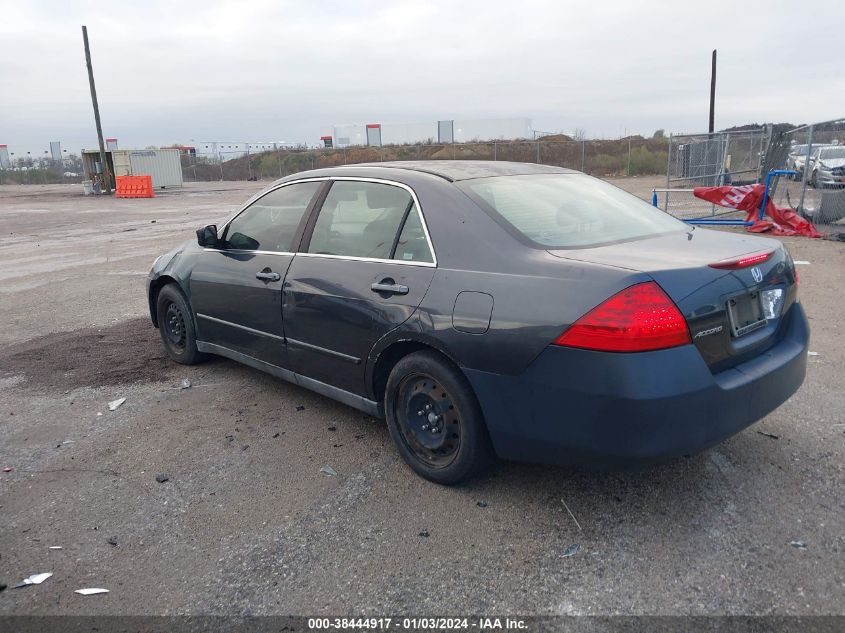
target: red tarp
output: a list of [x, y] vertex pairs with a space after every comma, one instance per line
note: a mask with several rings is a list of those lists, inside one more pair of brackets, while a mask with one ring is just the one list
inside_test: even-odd
[[823, 237], [822, 233], [818, 232], [814, 225], [793, 211], [775, 206], [771, 199], [767, 199], [765, 214], [768, 219], [759, 220], [759, 211], [765, 191], [765, 184], [753, 184], [755, 185], [709, 187], [697, 187], [693, 190], [695, 196], [723, 207], [745, 211], [747, 215], [746, 220], [755, 223], [746, 229], [752, 232], [770, 232], [775, 235], [791, 236], [797, 235], [815, 238]]

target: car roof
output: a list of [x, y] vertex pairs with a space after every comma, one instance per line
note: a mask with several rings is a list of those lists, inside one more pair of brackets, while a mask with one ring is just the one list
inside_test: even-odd
[[394, 161], [352, 164], [338, 167], [337, 169], [368, 168], [402, 169], [435, 175], [452, 182], [463, 180], [501, 176], [540, 174], [565, 174], [580, 173], [576, 171], [555, 166], [503, 161], [449, 160], [427, 160], [423, 161]]

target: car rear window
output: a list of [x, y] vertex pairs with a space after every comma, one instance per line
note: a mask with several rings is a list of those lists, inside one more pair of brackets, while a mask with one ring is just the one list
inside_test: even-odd
[[466, 181], [458, 184], [473, 200], [511, 231], [544, 248], [573, 248], [594, 246], [606, 243], [630, 240], [688, 229], [686, 224], [638, 198], [606, 182], [581, 174], [539, 174], [488, 178]]

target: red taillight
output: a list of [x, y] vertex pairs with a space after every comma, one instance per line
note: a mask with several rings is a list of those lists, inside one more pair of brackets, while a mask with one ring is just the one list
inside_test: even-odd
[[674, 303], [654, 281], [631, 286], [613, 296], [583, 316], [554, 341], [555, 345], [615, 352], [636, 352], [663, 349], [691, 343], [688, 327], [684, 318]]
[[722, 260], [718, 262], [710, 263], [708, 267], [719, 269], [733, 270], [747, 267], [764, 262], [771, 258], [775, 251], [756, 253], [736, 258]]

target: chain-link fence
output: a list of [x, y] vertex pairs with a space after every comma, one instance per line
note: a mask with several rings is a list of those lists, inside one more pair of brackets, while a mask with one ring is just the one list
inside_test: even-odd
[[37, 159], [26, 158], [13, 161], [6, 167], [0, 167], [0, 185], [35, 185], [80, 183], [83, 178], [82, 162], [79, 157], [72, 155], [62, 160], [53, 160], [45, 158]]
[[845, 218], [845, 118], [795, 128], [778, 136], [772, 142], [766, 161], [766, 169], [791, 169], [797, 173], [789, 178], [780, 178], [772, 188], [771, 195], [773, 201], [778, 206], [792, 209], [819, 226], [838, 222]]
[[188, 181], [253, 180], [269, 180], [306, 170], [348, 164], [402, 160], [485, 160], [526, 162], [570, 168], [600, 177], [651, 175], [662, 174], [666, 166], [668, 139], [662, 138], [629, 137], [609, 140], [552, 140], [473, 142], [466, 143], [389, 145], [378, 147], [357, 146], [353, 147], [306, 149], [279, 149], [249, 155], [243, 151], [208, 154], [182, 154], [183, 179]]
[[764, 162], [771, 139], [771, 130], [767, 127], [707, 134], [683, 135], [671, 135], [667, 146], [666, 187], [655, 190], [655, 202], [657, 206], [682, 219], [707, 218], [731, 218], [742, 215], [733, 210], [719, 207], [694, 197], [693, 192], [694, 187], [749, 184], [760, 182], [764, 175]]

